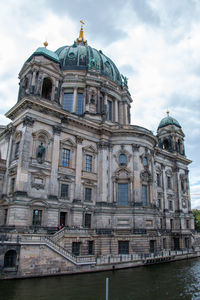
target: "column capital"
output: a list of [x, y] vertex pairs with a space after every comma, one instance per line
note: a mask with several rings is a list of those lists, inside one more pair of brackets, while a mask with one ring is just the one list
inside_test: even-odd
[[32, 127], [33, 127], [34, 121], [34, 119], [33, 118], [29, 116], [25, 116], [23, 120], [23, 127], [27, 126]]
[[79, 136], [76, 136], [76, 143], [78, 144], [82, 144], [83, 140], [83, 138]]
[[59, 125], [54, 125], [53, 128], [53, 133], [59, 135], [60, 135], [61, 131], [61, 126]]

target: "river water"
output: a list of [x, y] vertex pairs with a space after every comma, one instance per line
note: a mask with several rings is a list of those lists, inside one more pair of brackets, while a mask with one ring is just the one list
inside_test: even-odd
[[146, 266], [135, 268], [104, 272], [62, 276], [41, 278], [10, 280], [0, 281], [0, 300], [69, 300], [73, 299], [78, 300], [105, 300], [105, 289], [106, 277], [109, 277], [109, 300], [132, 300], [143, 299], [147, 300], [184, 299], [200, 299], [200, 258], [169, 263]]

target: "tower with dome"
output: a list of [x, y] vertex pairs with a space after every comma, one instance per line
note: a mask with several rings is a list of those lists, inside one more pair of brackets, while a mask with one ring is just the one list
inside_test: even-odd
[[4, 238], [0, 244], [0, 272], [8, 277], [45, 275], [91, 271], [132, 266], [136, 258], [153, 257], [160, 253], [175, 251], [188, 251], [192, 248], [194, 240], [193, 234], [194, 226], [189, 192], [188, 167], [191, 161], [185, 156], [184, 135], [181, 126], [169, 113], [160, 121], [156, 136], [148, 129], [131, 124], [130, 108], [133, 101], [129, 92], [127, 78], [121, 75], [114, 62], [101, 51], [91, 47], [85, 39], [82, 24], [79, 36], [72, 45], [61, 47], [54, 52], [48, 49], [48, 42], [44, 43], [44, 47], [39, 47], [25, 62], [19, 74], [19, 86], [18, 101], [5, 115], [12, 121], [5, 128], [1, 127], [0, 140], [1, 165], [0, 178], [0, 236]]

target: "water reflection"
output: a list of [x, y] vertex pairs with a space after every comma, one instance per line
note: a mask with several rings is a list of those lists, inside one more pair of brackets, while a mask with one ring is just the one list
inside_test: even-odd
[[157, 299], [161, 300], [170, 299], [200, 299], [200, 258], [192, 260], [135, 268], [110, 272], [106, 272], [67, 276], [18, 280], [0, 281], [0, 300], [52, 300], [56, 299], [61, 300], [71, 299], [82, 300], [101, 300], [105, 299], [105, 278], [110, 277], [110, 294], [109, 300], [129, 300], [144, 299], [153, 300]]

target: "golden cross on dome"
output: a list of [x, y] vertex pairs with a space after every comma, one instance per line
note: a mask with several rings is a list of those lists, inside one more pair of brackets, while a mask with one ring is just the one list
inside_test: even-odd
[[83, 26], [85, 24], [83, 20], [80, 20], [80, 22], [82, 25], [80, 26]]
[[166, 112], [169, 117], [169, 113], [170, 113], [168, 109]]
[[79, 35], [78, 41], [80, 44], [83, 40], [84, 45], [86, 42], [84, 38], [83, 29], [83, 24], [85, 24], [83, 20], [80, 20], [81, 26], [80, 32]]

